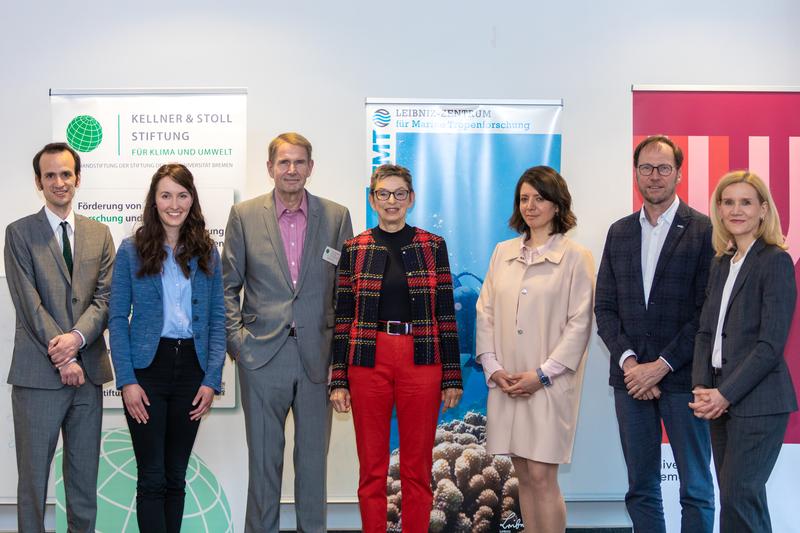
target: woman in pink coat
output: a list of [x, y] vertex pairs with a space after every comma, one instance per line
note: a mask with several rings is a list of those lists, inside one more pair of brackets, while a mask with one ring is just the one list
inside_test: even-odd
[[495, 248], [477, 305], [477, 352], [490, 389], [487, 406], [487, 450], [493, 454], [510, 455], [519, 481], [519, 499], [526, 530], [545, 533], [566, 531], [566, 509], [557, 481], [558, 465], [570, 462], [576, 426], [587, 346], [591, 330], [595, 271], [591, 253], [564, 235], [576, 225], [576, 218], [571, 209], [571, 197], [564, 179], [551, 167], [539, 166], [526, 170], [517, 183], [510, 225], [521, 236], [499, 243]]

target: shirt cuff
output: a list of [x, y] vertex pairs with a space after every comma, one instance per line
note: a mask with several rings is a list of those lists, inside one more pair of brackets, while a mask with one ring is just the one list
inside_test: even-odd
[[636, 355], [634, 351], [630, 349], [629, 349], [624, 352], [623, 353], [619, 360], [619, 367], [624, 370], [623, 366], [625, 361], [630, 357], [636, 357]]
[[79, 349], [83, 349], [86, 345], [86, 340], [84, 336], [79, 330], [73, 328], [72, 332], [77, 333], [81, 340], [81, 344], [79, 348]]
[[61, 369], [74, 362], [77, 362], [77, 358], [73, 357], [68, 360], [61, 365], [57, 367], [56, 367], [60, 373]]
[[479, 355], [477, 358], [478, 363], [483, 367], [484, 374], [487, 387], [494, 388], [497, 386], [489, 377], [499, 370], [503, 370], [503, 368], [500, 364], [494, 352], [486, 352]]
[[550, 358], [548, 358], [540, 367], [542, 371], [548, 378], [552, 379], [566, 372], [567, 368], [566, 366]]
[[661, 356], [658, 358], [660, 359], [666, 364], [670, 371], [670, 372], [674, 372], [674, 369], [666, 359], [665, 357]]

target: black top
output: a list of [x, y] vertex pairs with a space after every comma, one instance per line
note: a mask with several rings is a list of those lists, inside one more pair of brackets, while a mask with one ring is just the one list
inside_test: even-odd
[[387, 248], [389, 252], [382, 282], [379, 303], [378, 319], [384, 321], [394, 321], [411, 322], [410, 294], [402, 254], [402, 247], [410, 245], [415, 234], [415, 228], [406, 224], [400, 231], [392, 233], [387, 232], [376, 226], [372, 232], [376, 243]]

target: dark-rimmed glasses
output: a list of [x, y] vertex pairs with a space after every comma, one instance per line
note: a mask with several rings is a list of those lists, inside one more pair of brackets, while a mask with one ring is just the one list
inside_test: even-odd
[[663, 177], [669, 176], [673, 171], [673, 166], [668, 164], [663, 164], [655, 166], [650, 164], [642, 164], [637, 167], [637, 169], [640, 175], [645, 176], [649, 176], [653, 174], [654, 169], [657, 169], [659, 175]]
[[373, 192], [375, 198], [381, 201], [388, 201], [392, 195], [399, 202], [407, 200], [411, 192], [407, 189], [399, 189], [394, 191], [390, 191], [385, 189], [378, 189]]

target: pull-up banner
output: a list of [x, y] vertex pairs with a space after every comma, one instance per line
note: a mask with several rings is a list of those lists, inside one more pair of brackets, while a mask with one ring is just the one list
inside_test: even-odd
[[[798, 278], [800, 253], [800, 88], [671, 86], [633, 86], [633, 146], [649, 135], [665, 134], [680, 146], [685, 155], [681, 181], [678, 186], [678, 195], [695, 209], [707, 214], [712, 193], [720, 179], [727, 171], [748, 169], [757, 174], [768, 184], [781, 218], [782, 227]], [[767, 487], [774, 531], [796, 531], [796, 515], [791, 504], [797, 485], [795, 473], [800, 469], [800, 415], [792, 413], [781, 453]], [[671, 448], [662, 444], [662, 483], [668, 529], [678, 528], [680, 521], [680, 507], [677, 500], [679, 482]], [[800, 311], [796, 310], [785, 352], [785, 356], [797, 390], [800, 383]], [[638, 209], [643, 202], [633, 182], [633, 208]]]
[[[193, 174], [208, 231], [221, 252], [224, 241], [227, 216], [234, 199], [234, 192], [243, 192], [246, 175], [246, 121], [247, 91], [242, 88], [173, 88], [167, 89], [110, 89], [50, 90], [53, 141], [66, 141], [81, 155], [81, 183], [73, 204], [76, 212], [107, 224], [117, 245], [134, 230], [141, 218], [144, 200], [154, 172], [164, 163], [183, 163]], [[191, 531], [234, 532], [230, 505], [223, 487], [229, 488], [242, 485], [241, 472], [226, 470], [226, 453], [220, 449], [213, 435], [225, 434], [229, 418], [215, 409], [236, 407], [236, 374], [234, 366], [227, 357], [222, 376], [222, 393], [215, 398], [211, 415], [204, 420], [190, 461], [186, 488], [187, 500], [182, 529]], [[135, 505], [136, 473], [134, 456], [128, 431], [120, 410], [122, 404], [120, 394], [112, 381], [104, 387], [104, 415], [99, 474], [97, 531], [138, 532]], [[66, 513], [64, 505], [64, 481], [61, 475], [62, 450], [58, 448], [55, 467], [56, 523], [58, 531], [66, 530]]]
[[[509, 458], [489, 456], [484, 449], [487, 390], [481, 368], [475, 362], [475, 305], [495, 243], [515, 236], [506, 224], [512, 212], [515, 185], [522, 172], [531, 166], [545, 165], [560, 169], [562, 136], [560, 120], [563, 105], [561, 100], [533, 101], [368, 99], [366, 103], [367, 148], [366, 177], [380, 164], [395, 163], [406, 167], [412, 172], [416, 203], [408, 218], [409, 223], [443, 236], [447, 243], [453, 280], [464, 385], [464, 393], [460, 405], [444, 414], [438, 428], [432, 477], [440, 486], [434, 486], [437, 500], [448, 504], [432, 516], [431, 530], [440, 531], [472, 530], [483, 527], [487, 531], [519, 531], [522, 526], [516, 495], [516, 483]], [[389, 523], [398, 524], [401, 512], [397, 465], [398, 455], [393, 452], [389, 475], [396, 480], [390, 483]], [[390, 446], [395, 453], [400, 443], [394, 418]], [[367, 206], [367, 227], [377, 226], [377, 215]]]
[[154, 171], [165, 162], [181, 162], [194, 173], [197, 187], [230, 188], [240, 191], [244, 188], [246, 156], [246, 89], [206, 89], [90, 89], [86, 90], [50, 89], [53, 139], [68, 142], [82, 156], [82, 170], [94, 188], [146, 188]]
[[[246, 157], [246, 89], [50, 89], [53, 140], [68, 142], [81, 156], [81, 184], [73, 204], [75, 212], [109, 225], [116, 246], [131, 233], [141, 219], [144, 199], [154, 172], [164, 163], [175, 162], [184, 164], [193, 174], [209, 232], [221, 251], [228, 213], [233, 201], [234, 190], [240, 191], [244, 188]], [[227, 361], [223, 373], [223, 393], [216, 398], [215, 407], [235, 407], [235, 373], [231, 364]], [[104, 388], [104, 407], [122, 408], [119, 392], [111, 382]]]

